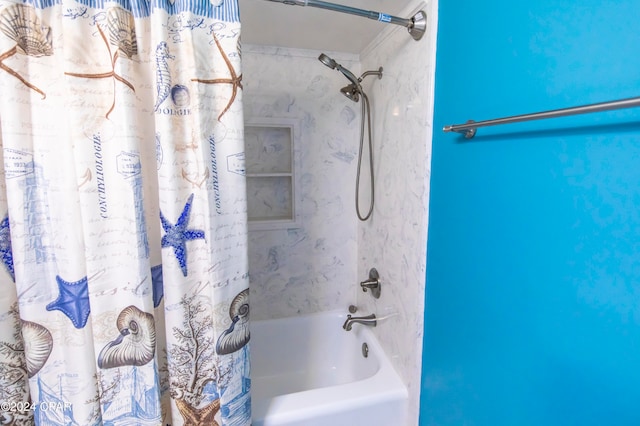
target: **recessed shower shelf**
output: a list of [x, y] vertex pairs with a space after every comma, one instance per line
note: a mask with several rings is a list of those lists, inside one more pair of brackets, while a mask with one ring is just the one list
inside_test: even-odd
[[245, 145], [247, 192], [247, 205], [249, 226], [249, 230], [265, 230], [298, 227], [298, 212], [296, 186], [296, 165], [294, 159], [294, 149], [297, 132], [297, 120], [282, 118], [248, 119], [245, 124]]

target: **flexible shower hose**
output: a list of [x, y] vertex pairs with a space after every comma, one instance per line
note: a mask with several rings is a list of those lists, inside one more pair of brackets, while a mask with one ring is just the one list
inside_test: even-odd
[[[358, 157], [356, 183], [355, 197], [356, 211], [359, 220], [364, 221], [368, 220], [373, 211], [374, 203], [374, 181], [373, 158], [370, 110], [369, 101], [364, 91], [361, 91], [363, 99], [362, 105], [359, 153]], [[370, 178], [371, 182], [370, 187], [370, 206], [367, 214], [363, 217], [360, 211], [359, 198], [359, 192], [361, 168], [364, 141], [365, 119], [365, 112], [366, 114], [368, 141], [369, 155]]]

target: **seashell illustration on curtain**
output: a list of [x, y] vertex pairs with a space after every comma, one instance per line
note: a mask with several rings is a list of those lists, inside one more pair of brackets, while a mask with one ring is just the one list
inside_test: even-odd
[[33, 6], [22, 4], [14, 4], [5, 8], [0, 11], [0, 31], [16, 43], [14, 47], [5, 52], [0, 54], [0, 68], [21, 81], [24, 85], [42, 95], [42, 99], [46, 98], [46, 93], [28, 81], [17, 72], [4, 63], [5, 60], [17, 54], [25, 55], [35, 57], [49, 56], [53, 55], [53, 49], [51, 35], [51, 29], [49, 26], [42, 24]]
[[217, 341], [216, 348], [216, 352], [223, 355], [232, 353], [238, 351], [248, 343], [250, 338], [249, 319], [249, 313], [250, 309], [249, 302], [249, 289], [247, 288], [239, 293], [233, 300], [229, 309], [229, 313], [232, 323], [220, 336]]
[[22, 336], [24, 341], [24, 350], [28, 376], [30, 378], [35, 376], [45, 364], [51, 353], [53, 345], [53, 339], [51, 333], [43, 326], [34, 322], [22, 320], [21, 323]]
[[129, 59], [138, 53], [138, 50], [135, 31], [135, 22], [132, 14], [120, 7], [113, 7], [107, 10], [106, 25], [109, 35], [110, 44], [118, 48], [118, 51], [123, 54]]
[[134, 306], [129, 306], [122, 310], [118, 317], [116, 322], [117, 328], [120, 334], [117, 338], [106, 345], [101, 351], [98, 357], [97, 363], [99, 367], [105, 369], [126, 366], [139, 366], [144, 365], [151, 361], [155, 355], [156, 335], [153, 315], [142, 311]]

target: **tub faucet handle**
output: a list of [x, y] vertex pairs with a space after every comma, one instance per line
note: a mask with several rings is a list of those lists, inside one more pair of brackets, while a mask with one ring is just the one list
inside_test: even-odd
[[368, 291], [366, 290], [370, 288], [372, 296], [376, 299], [380, 297], [381, 289], [381, 284], [379, 280], [379, 275], [376, 269], [372, 268], [369, 273], [369, 279], [361, 282], [360, 285], [364, 293]]

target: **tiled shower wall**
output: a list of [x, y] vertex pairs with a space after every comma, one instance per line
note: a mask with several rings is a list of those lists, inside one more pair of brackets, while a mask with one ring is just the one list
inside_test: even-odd
[[[324, 66], [317, 59], [320, 52], [292, 49], [243, 45], [243, 98], [245, 119], [279, 118], [294, 119], [299, 123], [300, 137], [295, 148], [294, 158], [299, 174], [297, 191], [300, 198], [300, 226], [296, 228], [261, 231], [255, 230], [249, 232], [249, 268], [251, 284], [252, 320], [278, 318], [337, 309], [346, 309], [356, 299], [357, 223], [353, 205], [355, 172], [359, 129], [359, 106], [340, 94], [338, 89], [348, 83], [341, 74]], [[355, 73], [359, 71], [357, 56], [327, 52], [332, 57]]]
[[402, 16], [411, 16], [420, 8], [428, 14], [427, 34], [417, 43], [401, 28], [388, 29], [361, 54], [362, 71], [384, 66], [384, 77], [380, 80], [368, 80], [365, 89], [371, 96], [374, 127], [374, 165], [376, 192], [376, 204], [372, 218], [358, 226], [358, 278], [365, 278], [372, 266], [378, 270], [382, 284], [381, 297], [377, 300], [365, 293], [359, 293], [358, 304], [362, 314], [375, 313], [379, 317], [390, 316], [387, 320], [380, 321], [374, 330], [408, 388], [410, 397], [407, 425], [418, 425], [425, 285], [426, 253], [433, 104], [437, 3], [431, 1], [427, 4], [421, 2], [413, 4]]

